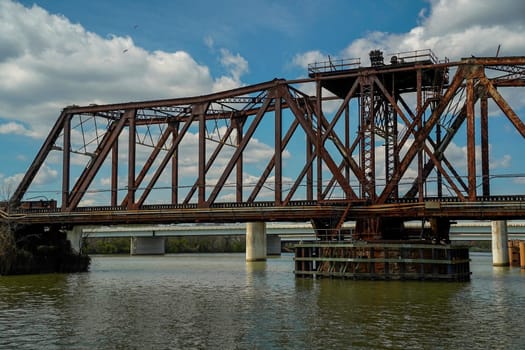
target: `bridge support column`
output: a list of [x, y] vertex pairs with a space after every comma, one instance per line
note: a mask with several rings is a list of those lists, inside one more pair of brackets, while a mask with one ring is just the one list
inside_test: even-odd
[[509, 266], [508, 244], [507, 225], [507, 221], [492, 221], [492, 248], [493, 266]]
[[266, 225], [266, 222], [250, 222], [246, 224], [246, 261], [265, 261], [267, 257]]
[[77, 253], [80, 253], [82, 248], [82, 226], [74, 226], [71, 230], [67, 230], [66, 232], [67, 240], [69, 240], [71, 244], [72, 249]]
[[267, 255], [272, 255], [277, 256], [281, 255], [281, 238], [277, 235], [268, 235], [267, 238]]
[[131, 237], [130, 254], [133, 255], [161, 255], [165, 254], [165, 237]]

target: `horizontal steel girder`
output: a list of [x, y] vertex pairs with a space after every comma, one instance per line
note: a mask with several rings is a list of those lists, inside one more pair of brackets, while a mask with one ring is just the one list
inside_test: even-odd
[[276, 221], [306, 222], [313, 218], [324, 219], [338, 219], [345, 213], [347, 220], [352, 220], [376, 217], [387, 218], [399, 218], [405, 220], [429, 219], [433, 217], [453, 220], [466, 219], [493, 220], [516, 219], [525, 217], [525, 201], [477, 202], [432, 202], [377, 205], [367, 206], [358, 204], [349, 208], [340, 204], [328, 205], [330, 204], [289, 207], [273, 207], [214, 208], [168, 209], [116, 210], [109, 209], [105, 210], [70, 212], [42, 212], [13, 214], [11, 222], [22, 222], [26, 224], [40, 224], [87, 225], [95, 223], [100, 224], [157, 224], [180, 223], [217, 223], [263, 221], [267, 222]]

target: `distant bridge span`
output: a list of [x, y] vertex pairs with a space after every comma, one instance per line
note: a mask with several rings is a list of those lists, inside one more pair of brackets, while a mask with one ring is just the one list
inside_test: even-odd
[[[105, 238], [128, 237], [169, 237], [192, 236], [242, 236], [246, 234], [246, 228], [244, 224], [235, 224], [213, 225], [130, 225], [93, 227], [87, 226], [82, 228], [81, 238]], [[266, 228], [266, 234], [280, 237], [282, 241], [288, 241], [311, 240], [315, 238], [315, 233], [312, 227], [309, 223], [269, 223]], [[492, 232], [490, 223], [486, 222], [465, 222], [452, 225], [450, 233], [452, 240], [460, 241], [481, 240], [483, 241], [492, 239]], [[521, 239], [525, 239], [525, 224], [522, 222], [511, 222], [508, 227], [508, 238], [514, 240]], [[342, 228], [352, 230], [356, 229], [354, 224], [345, 224]], [[411, 226], [420, 228], [420, 224], [416, 225], [412, 222]]]
[[[370, 52], [371, 66], [362, 66], [359, 59], [315, 63], [309, 67], [309, 78], [289, 81], [281, 79], [203, 96], [105, 105], [71, 106], [64, 109], [18, 187], [2, 211], [2, 220], [41, 225], [153, 223], [271, 221], [312, 221], [315, 228], [338, 230], [347, 220], [356, 220], [358, 233], [370, 238], [392, 238], [407, 219], [428, 219], [447, 232], [450, 219], [525, 219], [525, 201], [521, 194], [506, 197], [492, 191], [489, 162], [490, 156], [489, 107], [497, 111], [524, 138], [525, 126], [513, 105], [516, 88], [520, 93], [525, 84], [525, 57], [491, 57], [463, 59], [457, 62], [439, 61], [430, 50], [394, 54], [386, 64], [380, 51]], [[35, 180], [44, 165], [61, 173], [61, 183], [51, 190], [60, 194], [52, 208], [24, 208], [23, 204], [40, 191]], [[466, 158], [458, 163], [447, 157], [447, 149], [453, 141], [466, 146]], [[482, 151], [476, 154], [476, 138]]]

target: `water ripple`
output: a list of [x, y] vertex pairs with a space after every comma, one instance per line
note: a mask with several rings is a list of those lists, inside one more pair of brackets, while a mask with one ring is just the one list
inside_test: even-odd
[[326, 348], [379, 349], [453, 349], [476, 348], [515, 349], [524, 344], [525, 320], [522, 311], [525, 306], [523, 283], [525, 275], [514, 269], [498, 270], [490, 267], [490, 256], [477, 255], [472, 258], [473, 280], [469, 283], [434, 283], [355, 281], [295, 279], [292, 272], [293, 261], [290, 255], [260, 263], [245, 263], [243, 254], [218, 254], [214, 255], [182, 255], [159, 257], [93, 257], [92, 272], [80, 274], [0, 277], [0, 349], [145, 349], [322, 349]]

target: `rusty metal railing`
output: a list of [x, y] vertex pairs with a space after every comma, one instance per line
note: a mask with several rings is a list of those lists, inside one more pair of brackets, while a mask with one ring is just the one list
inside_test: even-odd
[[310, 74], [331, 72], [359, 68], [360, 66], [360, 58], [338, 59], [330, 59], [330, 57], [328, 61], [318, 62], [313, 63], [308, 65], [308, 73]]

